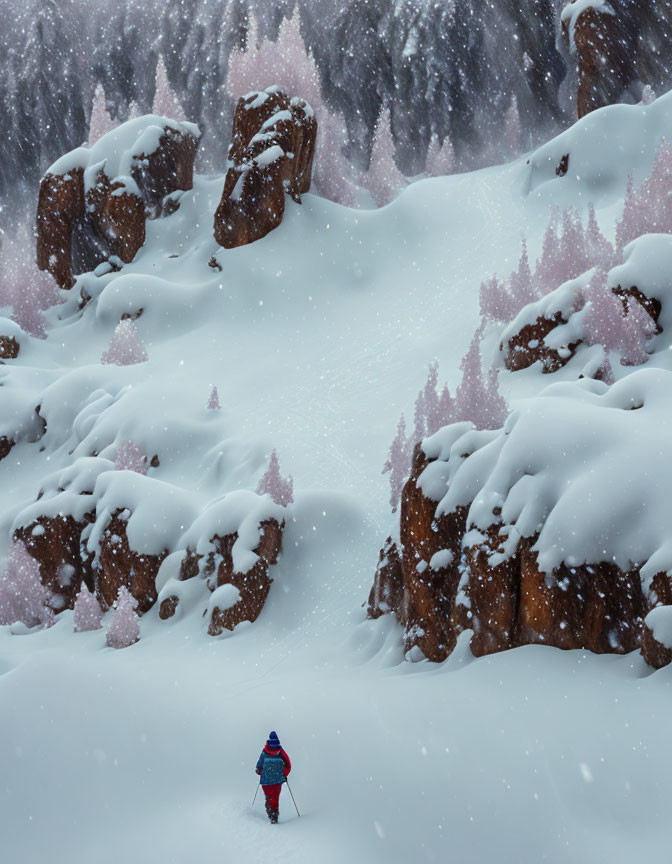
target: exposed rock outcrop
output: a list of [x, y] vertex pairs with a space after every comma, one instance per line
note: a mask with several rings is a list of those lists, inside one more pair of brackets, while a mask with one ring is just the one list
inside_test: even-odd
[[15, 359], [18, 357], [20, 348], [19, 342], [13, 337], [0, 335], [0, 360]]
[[0, 436], [0, 460], [1, 460], [7, 457], [11, 451], [15, 443], [12, 439], [6, 436]]
[[574, 342], [560, 348], [546, 344], [546, 336], [559, 326], [568, 323], [560, 312], [556, 312], [551, 317], [539, 316], [534, 323], [526, 324], [518, 331], [507, 337], [500, 345], [505, 367], [510, 371], [517, 371], [527, 368], [536, 362], [541, 361], [543, 373], [552, 373], [563, 367], [573, 355], [581, 341]]
[[662, 668], [672, 664], [672, 606], [667, 605], [655, 608], [646, 617], [642, 632], [642, 653], [647, 662], [656, 669]]
[[229, 156], [233, 164], [227, 173], [222, 198], [215, 214], [214, 233], [216, 241], [225, 248], [232, 248], [250, 243], [264, 236], [280, 224], [284, 213], [286, 193], [298, 202], [302, 193], [309, 191], [317, 130], [317, 122], [309, 105], [302, 99], [289, 97], [274, 86], [266, 90], [249, 94], [238, 101], [234, 116], [233, 133]]
[[613, 9], [602, 3], [589, 4], [572, 2], [562, 12], [563, 35], [572, 54], [576, 57], [578, 76], [577, 111], [579, 118], [596, 109], [618, 101], [633, 81], [636, 74], [636, 39], [630, 28], [635, 23], [629, 20], [633, 17], [614, 13]]
[[669, 2], [613, 3], [573, 0], [563, 8], [561, 15], [563, 42], [570, 55], [576, 60], [578, 81], [577, 100], [577, 115], [581, 117], [593, 110], [620, 101], [635, 101], [641, 96], [642, 83], [658, 88], [668, 78], [665, 72], [666, 54], [672, 17], [672, 6]]
[[100, 544], [99, 563], [96, 573], [97, 594], [103, 608], [110, 608], [116, 600], [119, 589], [123, 586], [128, 589], [137, 602], [136, 611], [140, 614], [147, 612], [157, 600], [156, 577], [167, 552], [157, 555], [134, 552], [130, 547], [127, 535], [124, 511], [117, 511], [104, 531]]
[[39, 562], [42, 583], [48, 588], [51, 596], [50, 603], [56, 612], [68, 608], [73, 608], [76, 595], [83, 581], [91, 591], [95, 591], [95, 575], [93, 569], [93, 556], [88, 553], [81, 534], [94, 519], [94, 513], [88, 513], [80, 522], [70, 515], [60, 515], [55, 517], [41, 516], [29, 525], [18, 528], [13, 539], [23, 541], [29, 554]]
[[[212, 540], [216, 551], [206, 564], [205, 571], [213, 567], [214, 590], [231, 584], [239, 593], [238, 601], [224, 609], [218, 607], [216, 602], [211, 603], [210, 619], [208, 629], [209, 635], [218, 635], [224, 630], [231, 631], [243, 621], [254, 622], [262, 610], [268, 595], [272, 581], [268, 568], [276, 563], [281, 550], [283, 525], [274, 520], [270, 520], [261, 524], [261, 532], [259, 544], [255, 550], [258, 559], [252, 568], [244, 573], [235, 572], [233, 563], [232, 548], [238, 537], [237, 533], [224, 536], [215, 535]], [[221, 557], [215, 573], [215, 557]]]
[[[405, 649], [419, 648], [429, 660], [441, 661], [449, 655], [461, 630], [471, 629], [471, 653], [479, 656], [530, 644], [622, 654], [641, 648], [648, 661], [657, 668], [672, 661], [672, 623], [669, 639], [654, 635], [652, 627], [644, 625], [645, 616], [660, 607], [672, 607], [672, 556], [661, 498], [667, 495], [667, 476], [654, 479], [652, 466], [627, 465], [618, 448], [627, 446], [647, 451], [658, 469], [667, 437], [654, 412], [666, 417], [668, 392], [672, 394], [672, 374], [644, 369], [607, 388], [590, 381], [554, 390], [514, 414], [502, 431], [478, 432], [465, 423], [446, 427], [416, 449], [411, 476], [401, 495], [399, 545], [386, 540], [367, 607], [371, 619], [393, 611], [405, 627]], [[624, 523], [623, 499], [642, 472], [650, 481], [638, 484], [632, 506], [640, 518], [649, 513], [645, 539], [638, 545], [639, 530]], [[669, 557], [671, 569], [647, 576], [650, 560], [666, 562]], [[637, 554], [641, 564], [622, 564]], [[576, 428], [575, 416], [582, 416], [582, 427]], [[612, 490], [605, 500], [604, 486]]]
[[61, 288], [71, 288], [74, 283], [73, 272], [91, 269], [113, 256], [125, 263], [132, 261], [145, 239], [145, 221], [174, 211], [179, 206], [176, 194], [193, 186], [193, 166], [200, 135], [194, 124], [178, 123], [150, 115], [129, 121], [101, 138], [90, 150], [80, 148], [58, 160], [47, 172], [41, 181], [37, 217], [37, 262], [40, 269], [50, 272]]

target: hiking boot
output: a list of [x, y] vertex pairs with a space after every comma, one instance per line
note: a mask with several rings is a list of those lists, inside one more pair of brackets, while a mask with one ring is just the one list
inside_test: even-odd
[[266, 806], [266, 812], [269, 819], [272, 824], [278, 824], [278, 818], [279, 812], [278, 808], [273, 808], [267, 801]]

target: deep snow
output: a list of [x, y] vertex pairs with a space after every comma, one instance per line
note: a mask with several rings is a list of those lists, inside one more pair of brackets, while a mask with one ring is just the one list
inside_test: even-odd
[[[523, 234], [535, 259], [552, 205], [596, 206], [602, 229], [611, 234], [631, 169], [639, 180], [649, 171], [660, 136], [672, 133], [669, 96], [646, 108], [617, 106], [593, 115], [528, 158], [496, 169], [414, 183], [392, 205], [377, 211], [349, 210], [307, 194], [300, 206], [289, 201], [282, 226], [252, 246], [220, 251], [212, 238], [212, 219], [224, 178], [200, 176], [175, 215], [148, 224], [148, 243], [122, 272], [81, 280], [93, 300], [79, 312], [77, 290], [54, 312], [47, 340], [24, 339], [19, 359], [0, 368], [1, 435], [41, 404], [48, 432], [39, 443], [20, 442], [1, 464], [0, 542], [6, 545], [12, 526], [49, 476], [95, 451], [106, 460], [129, 438], [161, 462], [145, 480], [173, 485], [197, 513], [231, 491], [254, 489], [275, 446], [284, 472], [294, 475], [295, 497], [269, 599], [258, 621], [218, 640], [208, 637], [195, 599], [174, 622], [159, 622], [156, 608], [142, 618], [140, 643], [121, 651], [105, 648], [105, 631], [73, 634], [72, 613], [64, 613], [53, 628], [22, 637], [0, 627], [0, 767], [4, 853], [7, 861], [134, 862], [152, 864], [202, 859], [232, 862], [512, 862], [620, 862], [664, 856], [669, 848], [672, 757], [666, 740], [671, 670], [652, 673], [638, 656], [604, 657], [532, 646], [474, 662], [464, 640], [444, 665], [403, 663], [400, 631], [393, 620], [365, 621], [363, 609], [380, 547], [391, 526], [386, 480], [380, 473], [400, 412], [408, 413], [433, 358], [454, 391], [460, 360], [477, 325], [479, 281], [515, 269]], [[298, 820], [284, 791], [279, 828], [268, 825], [259, 798], [252, 811], [257, 753], [273, 727], [295, 764], [290, 780], [302, 815]], [[117, 368], [99, 363], [121, 314], [143, 308], [138, 327], [150, 360]], [[500, 382], [511, 405], [548, 383], [532, 368]], [[175, 522], [153, 513], [157, 538], [175, 539]], [[557, 179], [553, 168], [570, 149], [570, 174]], [[213, 384], [218, 387], [221, 411], [205, 409]], [[175, 575], [177, 555], [163, 564], [160, 582]], [[579, 372], [571, 361], [553, 380], [572, 380]], [[649, 364], [672, 368], [662, 350]], [[207, 267], [214, 253], [223, 272]], [[498, 333], [487, 337], [494, 355]]]

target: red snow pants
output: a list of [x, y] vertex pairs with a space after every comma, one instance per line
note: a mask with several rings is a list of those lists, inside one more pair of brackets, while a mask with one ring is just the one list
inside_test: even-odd
[[266, 797], [267, 802], [272, 808], [277, 809], [279, 806], [279, 798], [282, 786], [282, 784], [274, 784], [272, 785], [263, 785], [262, 788]]

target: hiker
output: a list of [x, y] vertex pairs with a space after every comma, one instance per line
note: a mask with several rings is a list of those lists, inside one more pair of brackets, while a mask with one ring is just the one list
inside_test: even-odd
[[282, 786], [291, 770], [291, 763], [288, 756], [281, 746], [276, 731], [271, 731], [265, 746], [261, 753], [256, 766], [256, 773], [260, 776], [260, 780], [266, 799], [266, 812], [271, 823], [277, 825], [279, 812], [279, 798]]

